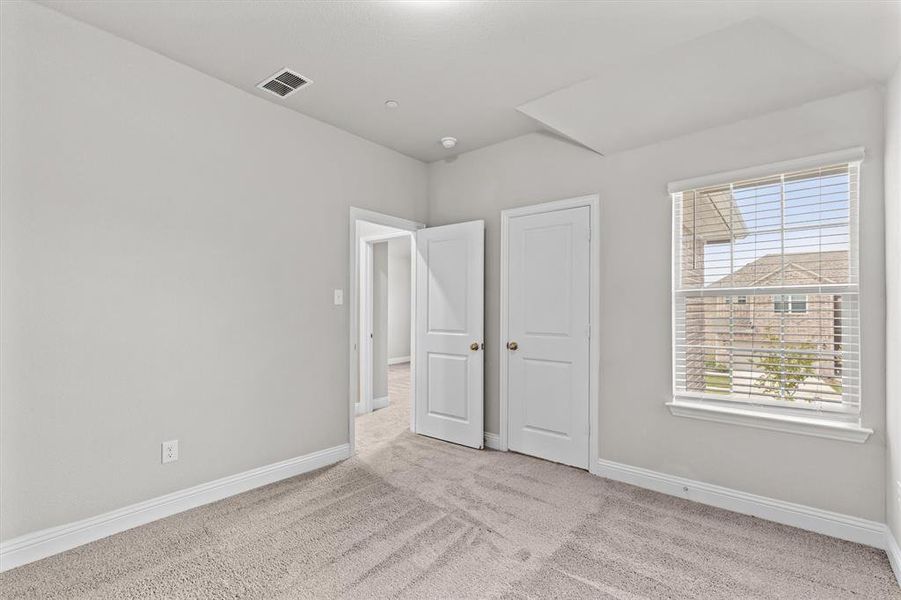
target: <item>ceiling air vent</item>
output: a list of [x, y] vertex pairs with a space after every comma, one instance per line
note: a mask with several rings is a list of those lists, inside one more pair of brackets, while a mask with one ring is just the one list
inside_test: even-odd
[[283, 98], [292, 94], [302, 87], [309, 85], [312, 81], [288, 69], [282, 69], [258, 84], [258, 88], [262, 89]]

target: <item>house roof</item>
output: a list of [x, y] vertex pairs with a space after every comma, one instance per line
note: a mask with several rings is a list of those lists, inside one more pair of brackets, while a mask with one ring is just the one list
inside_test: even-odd
[[849, 254], [847, 250], [836, 251], [793, 253], [782, 254], [776, 253], [765, 255], [744, 265], [733, 273], [728, 274], [711, 284], [707, 287], [754, 287], [768, 284], [781, 275], [787, 282], [794, 285], [801, 284], [837, 283], [847, 281], [849, 269]]

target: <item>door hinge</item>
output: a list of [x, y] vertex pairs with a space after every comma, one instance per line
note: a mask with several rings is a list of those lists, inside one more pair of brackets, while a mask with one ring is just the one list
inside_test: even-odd
[[590, 340], [591, 338], [591, 324], [589, 323], [586, 327], [586, 338]]

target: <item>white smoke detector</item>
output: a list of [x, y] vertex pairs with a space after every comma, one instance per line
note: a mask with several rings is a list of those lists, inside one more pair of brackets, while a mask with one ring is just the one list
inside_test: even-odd
[[455, 147], [457, 143], [457, 139], [453, 137], [443, 137], [440, 141], [442, 145], [445, 149], [451, 149]]

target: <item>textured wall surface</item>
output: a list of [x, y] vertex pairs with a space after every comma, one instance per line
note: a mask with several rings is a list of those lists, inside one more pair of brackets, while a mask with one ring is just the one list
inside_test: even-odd
[[389, 309], [388, 305], [389, 297], [389, 250], [387, 242], [380, 242], [372, 245], [373, 256], [372, 291], [372, 375], [373, 399], [385, 397], [388, 395], [387, 381], [388, 371], [388, 329]]
[[388, 323], [388, 359], [395, 359], [410, 357], [411, 326], [411, 269], [410, 242], [408, 238], [389, 241], [389, 278]]
[[[80, 519], [183, 488], [346, 442], [348, 433], [348, 305], [334, 306], [331, 291], [347, 287], [348, 208], [351, 204], [422, 221], [425, 215], [426, 165], [236, 89], [150, 51], [32, 3], [3, 3], [2, 8], [2, 171], [0, 175], [2, 251], [0, 381], [0, 539]], [[160, 442], [179, 438], [181, 456], [177, 463], [160, 465]]]

